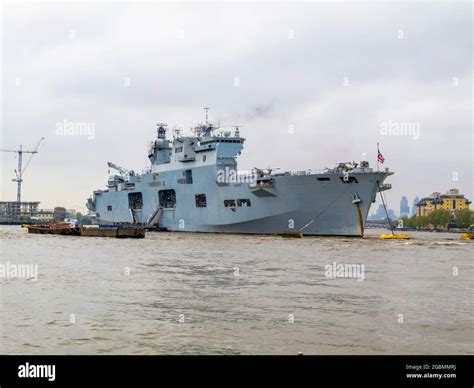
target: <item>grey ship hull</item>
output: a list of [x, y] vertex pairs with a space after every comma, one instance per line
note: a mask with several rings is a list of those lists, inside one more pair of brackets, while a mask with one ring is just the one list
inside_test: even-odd
[[[143, 174], [131, 190], [95, 191], [92, 209], [97, 213], [98, 224], [127, 223], [135, 222], [145, 224], [155, 215], [157, 225], [170, 231], [269, 234], [278, 234], [301, 231], [306, 235], [323, 235], [362, 236], [364, 223], [378, 190], [378, 185], [382, 185], [389, 172], [373, 172], [371, 168], [366, 171], [350, 173], [351, 182], [344, 181], [342, 173], [330, 172], [319, 174], [273, 176], [271, 184], [230, 183], [226, 185], [216, 183], [216, 169], [211, 166], [194, 168], [192, 183], [177, 183], [183, 175], [183, 170], [177, 170]], [[167, 208], [160, 203], [159, 190], [176, 190], [176, 203], [171, 207]], [[142, 192], [143, 204], [142, 209], [130, 210], [129, 193]], [[197, 207], [195, 194], [206, 194], [206, 207]], [[236, 200], [236, 206], [224, 206], [224, 200]], [[245, 199], [250, 206], [238, 206], [238, 199]]]

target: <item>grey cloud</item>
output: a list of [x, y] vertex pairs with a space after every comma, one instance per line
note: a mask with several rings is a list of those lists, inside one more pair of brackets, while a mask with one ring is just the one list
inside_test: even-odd
[[[45, 148], [33, 161], [25, 181], [25, 195], [31, 199], [40, 198], [46, 205], [61, 202], [82, 203], [92, 190], [104, 184], [106, 177], [105, 163], [108, 159], [140, 171], [147, 163], [145, 148], [154, 135], [154, 124], [159, 121], [189, 127], [204, 118], [202, 107], [211, 106], [210, 118], [226, 127], [240, 123], [248, 140], [240, 163], [245, 167], [256, 165], [300, 169], [330, 166], [340, 160], [358, 160], [364, 151], [373, 159], [373, 148], [378, 140], [382, 143], [387, 162], [397, 173], [393, 176], [394, 188], [387, 196], [394, 208], [401, 195], [426, 195], [425, 191], [446, 190], [455, 184], [472, 197], [472, 34], [471, 3], [340, 3], [318, 2], [314, 3], [271, 3], [90, 4], [86, 6], [10, 4], [4, 8], [2, 84], [3, 97], [2, 144], [10, 148], [19, 144], [33, 144], [39, 136], [47, 136]], [[380, 137], [380, 121], [420, 121], [422, 137], [416, 142], [405, 137]], [[64, 119], [96, 123], [96, 139], [57, 137], [54, 133], [55, 123]], [[15, 161], [2, 154], [2, 198], [13, 198], [15, 187], [9, 180]], [[460, 182], [451, 181], [451, 170], [460, 171]], [[78, 179], [70, 187], [64, 184], [64, 177]], [[77, 32], [76, 39], [68, 38], [71, 28]], [[21, 87], [15, 85], [15, 77], [22, 77]], [[294, 125], [295, 134], [288, 134], [289, 125]], [[124, 85], [124, 77], [130, 77], [130, 86]], [[239, 78], [239, 86], [234, 86], [234, 77]], [[399, 30], [403, 31], [403, 40], [397, 37]], [[453, 76], [460, 84], [453, 88]], [[348, 77], [348, 86], [343, 85], [344, 77]]]

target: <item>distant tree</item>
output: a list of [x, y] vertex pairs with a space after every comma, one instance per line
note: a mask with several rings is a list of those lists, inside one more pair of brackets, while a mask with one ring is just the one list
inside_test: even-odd
[[419, 217], [415, 215], [414, 214], [411, 218], [411, 222], [413, 223], [413, 227], [416, 229], [419, 229], [420, 228]]
[[400, 225], [400, 227], [407, 228], [411, 227], [410, 224], [410, 220], [407, 216], [400, 218], [397, 225]]
[[417, 228], [416, 219], [416, 215], [415, 215], [411, 216], [411, 217], [407, 219], [407, 227], [410, 228]]
[[439, 215], [440, 220], [440, 224], [443, 228], [447, 228], [449, 223], [452, 222], [453, 218], [453, 215], [451, 211], [443, 209], [440, 209], [440, 217]]
[[427, 223], [431, 225], [436, 228], [436, 223], [437, 225], [438, 219], [437, 210], [433, 210], [428, 214], [426, 216]]
[[77, 212], [76, 215], [76, 217], [75, 218], [79, 221], [77, 222], [81, 223], [84, 217], [82, 213], [81, 212]]
[[423, 229], [427, 227], [430, 223], [428, 217], [429, 216], [419, 216], [417, 217], [416, 218], [416, 223], [417, 227]]
[[449, 223], [452, 219], [452, 216], [450, 211], [443, 209], [438, 209], [429, 213], [427, 217], [428, 224], [430, 224], [434, 226], [434, 228], [446, 228]]
[[455, 220], [457, 227], [462, 228], [467, 228], [471, 225], [474, 224], [474, 212], [469, 209], [463, 209], [458, 211], [457, 211], [455, 215]]

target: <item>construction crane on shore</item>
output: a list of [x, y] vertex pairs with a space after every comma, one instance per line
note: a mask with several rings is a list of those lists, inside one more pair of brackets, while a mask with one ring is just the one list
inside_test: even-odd
[[[38, 149], [45, 137], [41, 137], [33, 150], [24, 150], [22, 145], [19, 146], [21, 147], [17, 150], [0, 149], [0, 152], [13, 152], [18, 153], [18, 166], [15, 172], [16, 178], [12, 179], [13, 182], [17, 182], [17, 202], [20, 203], [21, 201], [21, 185], [23, 180], [23, 176], [28, 166], [29, 165], [34, 154], [38, 153]], [[22, 166], [23, 154], [25, 153], [31, 154], [26, 162], [24, 167]]]

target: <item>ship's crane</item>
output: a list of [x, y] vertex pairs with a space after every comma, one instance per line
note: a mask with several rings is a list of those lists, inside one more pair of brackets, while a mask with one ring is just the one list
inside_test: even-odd
[[[23, 180], [23, 176], [34, 154], [38, 153], [38, 149], [45, 137], [41, 137], [35, 146], [34, 150], [23, 150], [22, 144], [18, 150], [13, 150], [1, 149], [0, 152], [13, 152], [18, 153], [18, 166], [15, 172], [16, 178], [12, 179], [13, 182], [17, 182], [17, 202], [21, 202], [21, 185]], [[27, 153], [31, 154], [26, 163], [24, 167], [22, 165], [23, 153]]]
[[133, 171], [130, 171], [118, 165], [111, 162], [107, 162], [108, 167], [117, 170], [120, 174], [121, 176], [125, 177], [126, 174], [130, 172], [130, 173]]

